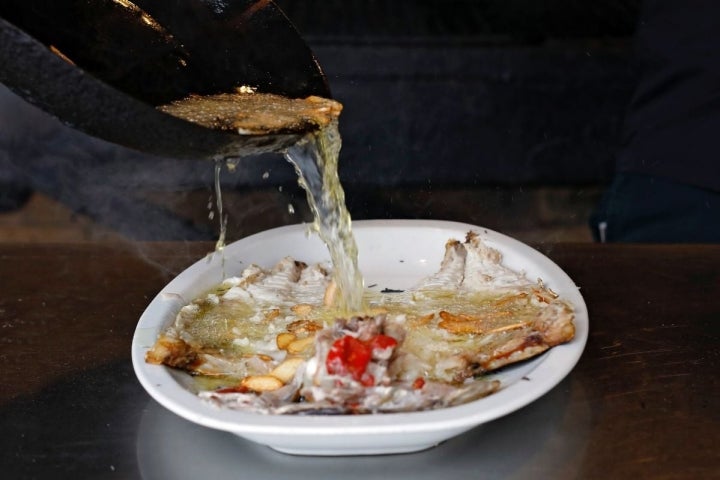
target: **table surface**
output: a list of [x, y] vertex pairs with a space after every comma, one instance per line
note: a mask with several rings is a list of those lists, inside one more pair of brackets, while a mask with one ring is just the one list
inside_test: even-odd
[[4, 370], [0, 401], [0, 470], [5, 478], [253, 478], [435, 479], [440, 478], [673, 478], [720, 478], [720, 387], [717, 373], [720, 366], [720, 245], [637, 245], [549, 244], [537, 246], [573, 278], [586, 300], [590, 317], [590, 335], [584, 355], [571, 374], [545, 396], [521, 410], [473, 430], [428, 451], [404, 455], [336, 458], [288, 456], [225, 433], [191, 424], [157, 405], [135, 379], [130, 360], [130, 347], [134, 328], [145, 307], [166, 282], [211, 249], [210, 243], [179, 243], [125, 244], [0, 245], [0, 357]]

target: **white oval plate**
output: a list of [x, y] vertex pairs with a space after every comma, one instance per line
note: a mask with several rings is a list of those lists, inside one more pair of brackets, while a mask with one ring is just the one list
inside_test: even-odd
[[586, 306], [577, 286], [556, 264], [532, 248], [514, 239], [481, 227], [454, 222], [413, 220], [354, 221], [353, 230], [359, 247], [359, 264], [367, 285], [377, 285], [376, 288], [407, 289], [424, 277], [437, 271], [444, 254], [444, 245], [449, 238], [462, 240], [470, 229], [478, 232], [486, 243], [502, 252], [504, 264], [516, 270], [524, 271], [530, 279], [541, 278], [545, 284], [571, 303], [575, 309], [576, 336], [571, 342], [554, 348], [534, 359], [504, 369], [493, 376], [502, 382], [502, 389], [490, 396], [459, 406], [424, 412], [345, 416], [295, 416], [265, 415], [217, 408], [202, 402], [196, 395], [189, 375], [161, 366], [147, 364], [143, 358], [163, 327], [171, 323], [181, 307], [219, 283], [225, 277], [238, 274], [252, 263], [269, 268], [287, 255], [308, 263], [329, 261], [328, 251], [316, 235], [308, 235], [306, 225], [295, 225], [277, 228], [242, 239], [227, 246], [222, 255], [216, 254], [200, 260], [172, 280], [153, 300], [140, 318], [132, 343], [132, 360], [138, 380], [155, 400], [174, 413], [194, 423], [229, 432], [287, 453], [306, 455], [351, 455], [401, 453], [426, 449], [479, 425], [508, 414], [532, 402], [558, 384], [578, 362], [587, 340], [589, 323]]

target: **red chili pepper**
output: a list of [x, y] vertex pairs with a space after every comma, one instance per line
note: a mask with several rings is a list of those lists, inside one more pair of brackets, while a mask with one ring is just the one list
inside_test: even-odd
[[374, 377], [366, 371], [369, 364], [372, 359], [373, 350], [377, 349], [384, 350], [388, 348], [393, 348], [397, 345], [397, 341], [392, 337], [384, 335], [377, 335], [366, 342], [364, 342], [350, 335], [346, 335], [333, 343], [326, 359], [326, 366], [328, 373], [338, 375], [350, 375], [355, 380], [361, 383], [365, 386], [370, 386], [374, 385], [375, 381]]
[[372, 349], [356, 338], [349, 335], [346, 335], [333, 343], [326, 359], [326, 366], [329, 374], [343, 375], [350, 374], [355, 380], [360, 381], [371, 359]]
[[424, 378], [420, 377], [417, 377], [412, 384], [412, 388], [418, 390], [423, 388], [425, 384], [425, 382]]
[[372, 338], [369, 342], [370, 346], [373, 350], [375, 349], [379, 349], [383, 350], [389, 348], [393, 348], [397, 345], [397, 341], [392, 337], [383, 334], [379, 334]]

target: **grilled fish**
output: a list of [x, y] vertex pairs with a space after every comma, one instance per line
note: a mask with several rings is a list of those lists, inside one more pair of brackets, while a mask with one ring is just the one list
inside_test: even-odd
[[355, 414], [426, 410], [460, 404], [491, 394], [503, 386], [498, 381], [484, 378], [484, 374], [537, 355], [574, 337], [573, 307], [539, 281], [530, 281], [526, 276], [503, 265], [501, 253], [485, 244], [475, 232], [469, 232], [464, 241], [449, 239], [439, 270], [407, 291], [387, 293], [366, 292], [364, 311], [340, 315], [328, 292], [334, 289], [330, 267], [323, 265], [309, 265], [288, 257], [269, 270], [252, 265], [239, 276], [227, 279], [213, 291], [185, 306], [145, 356], [148, 362], [183, 369], [202, 379], [198, 384], [199, 397], [222, 407], [277, 414]]

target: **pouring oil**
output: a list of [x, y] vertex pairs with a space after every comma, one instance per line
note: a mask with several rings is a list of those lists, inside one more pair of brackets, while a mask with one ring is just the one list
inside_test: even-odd
[[[341, 143], [337, 119], [342, 109], [342, 105], [332, 100], [318, 97], [310, 97], [303, 99], [292, 99], [270, 94], [257, 93], [252, 89], [240, 89], [237, 93], [208, 96], [193, 96], [158, 108], [164, 112], [213, 129], [233, 131], [243, 134], [265, 134], [275, 132], [305, 133], [296, 144], [287, 148], [284, 154], [297, 171], [299, 184], [306, 190], [308, 202], [314, 217], [313, 228], [327, 246], [333, 264], [334, 280], [339, 294], [334, 305], [345, 313], [362, 310], [363, 280], [358, 267], [356, 242], [352, 233], [350, 215], [346, 207], [344, 193], [338, 175], [338, 162]], [[220, 235], [215, 249], [221, 251], [225, 243], [227, 217], [223, 213], [220, 179], [221, 161], [215, 161], [215, 185], [216, 205], [220, 227]]]
[[329, 251], [333, 265], [333, 277], [340, 294], [336, 306], [343, 312], [361, 311], [364, 284], [358, 265], [358, 254], [356, 242], [351, 227], [351, 217], [345, 203], [345, 197], [338, 173], [338, 164], [341, 140], [336, 119], [327, 126], [318, 131], [308, 134], [299, 142], [286, 150], [285, 156], [295, 168], [300, 186], [306, 191], [308, 203], [313, 214], [314, 220], [312, 227], [326, 245]]
[[221, 251], [225, 248], [225, 243], [227, 227], [227, 215], [224, 214], [223, 205], [221, 183], [221, 173], [223, 161], [221, 160], [215, 160], [214, 183], [216, 206], [215, 204], [218, 213], [219, 229], [219, 236], [215, 248], [216, 251]]

